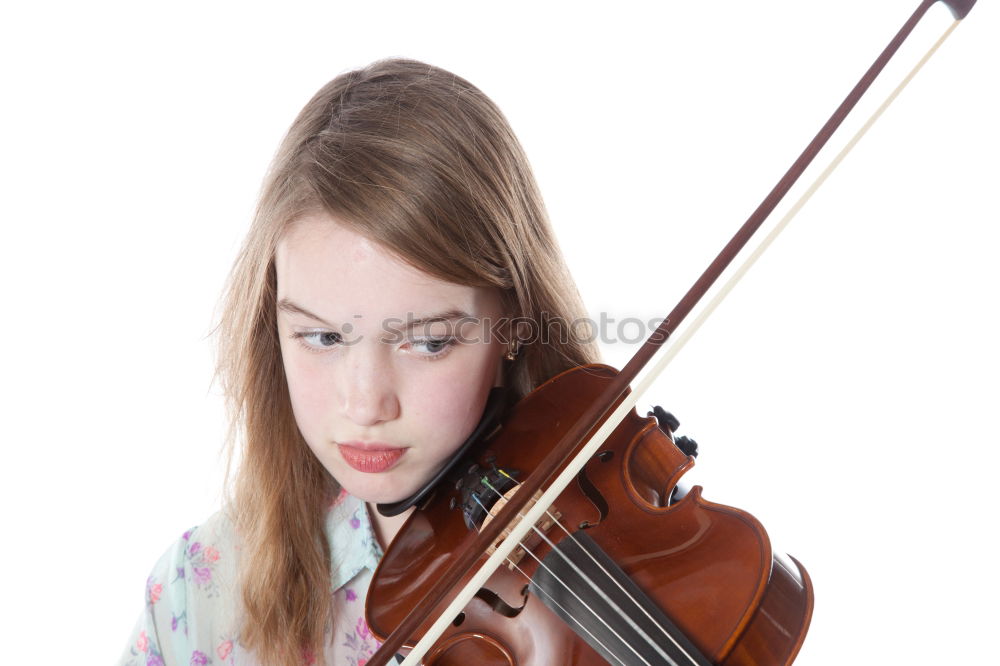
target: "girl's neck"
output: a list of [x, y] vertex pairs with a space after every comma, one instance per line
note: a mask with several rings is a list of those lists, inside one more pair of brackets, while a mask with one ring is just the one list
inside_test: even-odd
[[373, 528], [377, 539], [383, 550], [390, 544], [398, 531], [414, 509], [412, 508], [396, 516], [388, 517], [382, 515], [378, 512], [375, 503], [368, 502], [367, 505]]

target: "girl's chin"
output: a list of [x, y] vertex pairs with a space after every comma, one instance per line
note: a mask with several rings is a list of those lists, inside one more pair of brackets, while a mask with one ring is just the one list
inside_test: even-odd
[[408, 486], [404, 487], [388, 478], [375, 479], [355, 478], [349, 478], [337, 479], [341, 486], [351, 495], [366, 502], [385, 504], [394, 503], [406, 499], [416, 492], [418, 488], [410, 489]]
[[423, 470], [420, 466], [400, 464], [384, 472], [372, 473], [357, 470], [338, 460], [336, 464], [327, 465], [327, 469], [342, 487], [353, 496], [367, 502], [386, 504], [398, 502], [407, 499], [424, 487], [434, 473]]

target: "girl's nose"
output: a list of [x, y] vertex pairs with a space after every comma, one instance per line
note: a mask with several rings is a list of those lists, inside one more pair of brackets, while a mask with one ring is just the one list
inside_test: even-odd
[[361, 426], [369, 426], [393, 420], [399, 416], [400, 408], [391, 365], [379, 350], [363, 349], [359, 346], [350, 350], [348, 361], [342, 369], [345, 373], [341, 383], [341, 400], [345, 416], [354, 423]]

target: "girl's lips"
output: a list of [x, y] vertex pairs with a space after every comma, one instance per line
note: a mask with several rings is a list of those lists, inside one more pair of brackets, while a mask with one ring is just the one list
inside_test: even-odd
[[386, 445], [354, 443], [339, 443], [338, 448], [341, 455], [347, 464], [355, 470], [367, 473], [377, 473], [385, 471], [393, 467], [406, 452], [406, 448], [391, 447]]

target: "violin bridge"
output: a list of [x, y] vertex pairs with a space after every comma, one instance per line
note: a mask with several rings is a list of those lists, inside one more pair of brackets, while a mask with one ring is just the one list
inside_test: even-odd
[[[507, 557], [507, 568], [513, 571], [529, 551], [538, 547], [543, 541], [542, 535], [548, 532], [558, 521], [563, 516], [553, 504], [540, 519], [536, 522], [535, 527]], [[489, 523], [505, 505], [510, 497], [517, 491], [519, 487], [513, 487], [491, 507], [483, 526]], [[511, 531], [509, 527], [499, 534], [497, 539], [487, 550], [487, 554], [491, 555], [507, 537]], [[541, 491], [537, 491], [526, 506], [525, 511], [529, 510], [538, 500], [541, 496]]]

